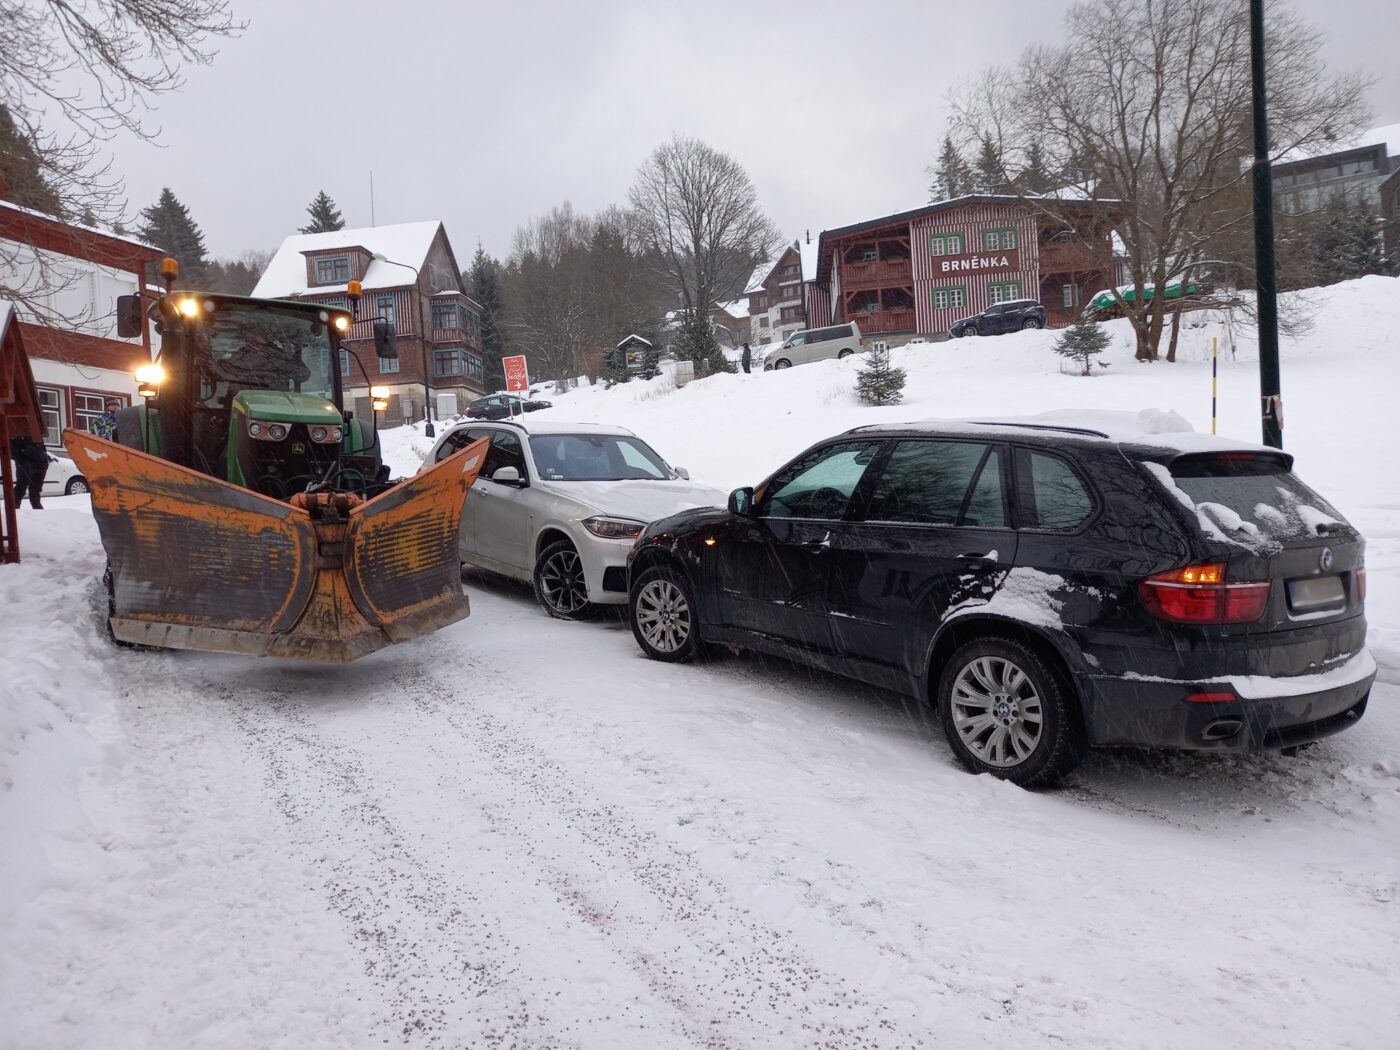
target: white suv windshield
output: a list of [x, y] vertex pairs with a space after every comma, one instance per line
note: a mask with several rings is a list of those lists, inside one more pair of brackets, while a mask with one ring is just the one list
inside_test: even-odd
[[630, 480], [665, 480], [673, 475], [657, 454], [638, 438], [622, 435], [562, 434], [558, 435], [533, 435], [529, 440], [536, 468], [542, 480], [555, 481]]

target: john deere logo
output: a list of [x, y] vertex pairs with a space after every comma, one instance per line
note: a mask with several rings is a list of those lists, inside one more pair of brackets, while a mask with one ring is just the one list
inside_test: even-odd
[[[305, 454], [306, 446], [300, 442], [292, 444], [292, 450], [293, 454], [300, 455]], [[1329, 558], [1330, 560], [1330, 553]]]
[[1322, 572], [1327, 572], [1332, 569], [1334, 562], [1334, 555], [1330, 548], [1324, 548], [1319, 557], [1319, 567]]

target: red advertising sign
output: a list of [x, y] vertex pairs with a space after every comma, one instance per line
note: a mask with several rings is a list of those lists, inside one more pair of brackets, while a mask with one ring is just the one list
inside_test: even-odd
[[529, 383], [526, 359], [523, 355], [503, 357], [502, 363], [506, 380], [506, 389], [510, 392], [527, 392], [529, 388]]

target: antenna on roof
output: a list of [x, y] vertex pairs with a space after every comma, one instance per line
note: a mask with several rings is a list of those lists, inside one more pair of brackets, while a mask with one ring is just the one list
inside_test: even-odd
[[375, 218], [374, 195], [373, 173], [371, 168], [369, 175], [370, 198], [371, 218], [371, 227], [376, 226]]

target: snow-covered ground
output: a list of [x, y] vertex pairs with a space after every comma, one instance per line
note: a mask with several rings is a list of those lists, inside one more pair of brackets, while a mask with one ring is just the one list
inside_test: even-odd
[[[545, 618], [523, 587], [471, 575], [472, 618], [436, 635], [337, 670], [205, 655], [115, 651], [99, 632], [101, 553], [85, 496], [49, 499], [43, 513], [21, 510], [25, 563], [0, 572], [0, 1038], [2, 1047], [716, 1047], [1343, 1047], [1394, 1050], [1400, 1026], [1400, 534], [1391, 419], [1400, 394], [1400, 280], [1370, 278], [1320, 292], [1314, 333], [1285, 345], [1286, 442], [1302, 474], [1367, 534], [1372, 645], [1381, 675], [1362, 725], [1293, 758], [1097, 752], [1065, 788], [1033, 794], [957, 770], [940, 736], [896, 696], [786, 665], [744, 657], [679, 669], [644, 661], [620, 619], [574, 625]], [[853, 400], [855, 361], [708, 379], [671, 391], [664, 380], [552, 395], [551, 418], [621, 422], [705, 483], [751, 484], [810, 442], [856, 424], [927, 417], [1023, 414], [1057, 408], [1170, 408], [1209, 430], [1209, 326], [1186, 330], [1179, 364], [1135, 365], [1120, 322], [1108, 369], [1089, 380], [1061, 374], [1046, 332], [894, 350], [910, 377], [904, 406], [873, 410]], [[1256, 354], [1221, 358], [1221, 433], [1258, 436]], [[406, 429], [386, 436], [392, 463], [411, 471], [429, 442]]]

